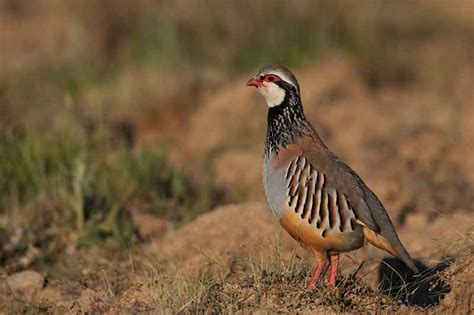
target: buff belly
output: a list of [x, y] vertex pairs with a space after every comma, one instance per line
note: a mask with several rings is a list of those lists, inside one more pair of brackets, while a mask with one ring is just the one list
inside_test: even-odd
[[356, 225], [353, 231], [340, 232], [329, 229], [319, 229], [314, 225], [309, 224], [306, 220], [302, 219], [298, 214], [288, 209], [280, 217], [279, 221], [283, 228], [296, 240], [306, 247], [318, 252], [326, 252], [331, 251], [344, 252], [353, 250], [362, 247], [364, 244], [364, 236], [362, 227]]

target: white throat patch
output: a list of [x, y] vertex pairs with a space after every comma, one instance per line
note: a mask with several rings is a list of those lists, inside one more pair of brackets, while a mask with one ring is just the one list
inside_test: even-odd
[[269, 107], [274, 107], [280, 105], [283, 101], [285, 97], [285, 90], [281, 88], [281, 87], [274, 83], [268, 82], [263, 82], [263, 86], [259, 88], [258, 89], [258, 90], [264, 97], [267, 103], [268, 108]]

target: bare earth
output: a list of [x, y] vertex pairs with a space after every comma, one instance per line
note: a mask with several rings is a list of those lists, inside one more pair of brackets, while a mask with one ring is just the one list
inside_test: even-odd
[[[340, 283], [342, 293], [328, 293], [322, 283], [314, 293], [304, 291], [304, 279], [310, 272], [312, 262], [303, 249], [286, 234], [271, 215], [263, 198], [261, 179], [261, 156], [265, 125], [265, 109], [261, 99], [252, 91], [243, 87], [243, 77], [206, 96], [190, 117], [177, 117], [187, 123], [186, 133], [171, 136], [176, 145], [171, 147], [172, 158], [189, 174], [199, 176], [202, 166], [211, 165], [217, 184], [232, 196], [249, 201], [220, 207], [175, 230], [165, 222], [139, 210], [131, 211], [138, 227], [152, 242], [130, 248], [128, 259], [120, 259], [117, 265], [110, 256], [99, 262], [74, 252], [64, 268], [71, 268], [71, 279], [77, 274], [81, 281], [53, 281], [33, 296], [33, 302], [56, 313], [66, 310], [75, 312], [95, 311], [113, 313], [119, 310], [136, 311], [169, 312], [170, 296], [177, 294], [192, 304], [181, 305], [183, 311], [193, 311], [193, 297], [185, 295], [192, 289], [176, 279], [198, 279], [198, 285], [203, 285], [202, 275], [220, 280], [223, 292], [231, 291], [236, 301], [247, 301], [248, 296], [255, 298], [255, 285], [266, 287], [257, 301], [246, 306], [249, 311], [296, 310], [303, 312], [376, 311], [419, 312], [419, 306], [407, 306], [372, 291], [379, 286], [379, 274], [385, 254], [371, 245], [342, 257], [342, 281], [352, 279], [350, 275], [357, 272], [358, 285]], [[463, 80], [474, 75], [472, 68], [454, 77], [458, 81], [452, 93], [452, 98], [440, 103], [435, 81], [408, 89], [384, 89], [374, 92], [367, 90], [354, 72], [350, 61], [342, 57], [336, 57], [323, 61], [308, 70], [296, 71], [301, 82], [306, 113], [331, 148], [351, 165], [383, 201], [397, 227], [401, 239], [414, 258], [433, 268], [449, 257], [456, 257], [440, 277], [450, 288], [429, 311], [435, 313], [469, 313], [474, 307], [472, 302], [474, 271], [472, 256], [474, 250], [472, 213], [473, 209], [472, 185], [474, 181], [473, 144], [474, 109], [470, 87]], [[264, 275], [272, 270], [262, 266], [275, 260], [277, 255], [284, 266], [293, 268], [287, 286], [279, 289], [285, 282], [265, 286], [264, 276], [247, 288], [241, 287], [249, 268], [248, 261], [258, 261]], [[117, 281], [117, 273], [127, 279], [117, 283], [119, 289], [109, 282]], [[339, 303], [350, 297], [351, 306], [344, 308]], [[294, 267], [291, 263], [295, 258], [304, 262]], [[466, 186], [465, 193], [459, 193], [460, 184]], [[213, 286], [202, 288], [209, 295]], [[192, 164], [186, 162], [189, 155], [195, 159]], [[153, 130], [147, 129], [147, 135], [154, 134]], [[362, 295], [356, 290], [369, 290]], [[327, 301], [340, 301], [330, 306]], [[81, 262], [72, 268], [72, 261]], [[299, 306], [289, 306], [291, 300]], [[100, 251], [91, 257], [100, 256]]]

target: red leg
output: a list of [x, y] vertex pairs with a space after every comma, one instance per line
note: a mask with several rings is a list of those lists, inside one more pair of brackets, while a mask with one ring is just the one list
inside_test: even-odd
[[339, 255], [338, 254], [334, 254], [330, 256], [330, 264], [329, 279], [329, 283], [331, 287], [335, 287], [336, 285], [336, 280], [338, 272], [339, 259]]
[[315, 269], [312, 275], [308, 281], [307, 284], [306, 288], [309, 289], [313, 289], [316, 285], [322, 274], [325, 270], [325, 267], [328, 261], [324, 260], [320, 263], [318, 263], [318, 265]]

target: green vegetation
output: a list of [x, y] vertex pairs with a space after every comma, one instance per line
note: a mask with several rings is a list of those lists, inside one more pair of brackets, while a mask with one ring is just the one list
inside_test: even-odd
[[[437, 38], [462, 36], [469, 40], [472, 33], [449, 19], [444, 13], [429, 5], [389, 2], [309, 1], [295, 4], [291, 1], [260, 1], [251, 3], [214, 1], [179, 3], [163, 1], [153, 4], [146, 1], [123, 1], [118, 5], [111, 1], [100, 7], [84, 5], [75, 6], [66, 4], [57, 7], [58, 15], [66, 13], [72, 17], [66, 25], [61, 24], [69, 46], [43, 58], [32, 53], [33, 66], [26, 59], [24, 70], [11, 73], [6, 63], [4, 74], [0, 73], [0, 131], [29, 123], [30, 116], [40, 117], [56, 112], [66, 98], [71, 98], [74, 103], [87, 106], [84, 94], [92, 87], [109, 83], [116, 88], [117, 80], [127, 71], [134, 68], [143, 68], [172, 77], [178, 74], [203, 80], [207, 72], [224, 73], [228, 76], [251, 71], [266, 63], [279, 63], [294, 67], [300, 67], [314, 62], [324, 55], [341, 54], [351, 56], [368, 85], [372, 87], [406, 84], [416, 80], [422, 66], [413, 62], [413, 51], [426, 42]], [[26, 20], [33, 11], [28, 5], [18, 4], [17, 18]], [[58, 36], [51, 30], [45, 30], [54, 34], [44, 33], [38, 45], [48, 46], [48, 36]], [[13, 49], [11, 55], [5, 50], [3, 59], [17, 58]], [[157, 99], [153, 101], [157, 108], [165, 101]], [[194, 86], [186, 86], [181, 90], [190, 90]], [[157, 81], [155, 89], [160, 89], [161, 85]], [[103, 106], [108, 104], [91, 104], [95, 106]]]
[[[304, 77], [309, 104], [320, 107], [311, 114], [327, 141], [351, 152], [351, 165], [366, 171], [368, 183], [382, 196], [399, 227], [413, 219], [425, 233], [435, 220], [472, 210], [474, 197], [466, 147], [473, 141], [470, 134], [472, 93], [473, 22], [464, 17], [461, 1], [450, 5], [437, 1], [263, 0], [259, 1], [183, 0], [21, 1], [0, 1], [0, 309], [6, 313], [131, 313], [316, 312], [422, 312], [371, 289], [358, 278], [368, 279], [363, 271], [345, 270], [337, 290], [302, 290], [313, 263], [293, 254], [288, 260], [279, 248], [265, 258], [240, 247], [253, 239], [246, 234], [236, 241], [223, 233], [206, 235], [198, 224], [183, 235], [172, 234], [180, 252], [166, 253], [167, 232], [226, 202], [242, 202], [241, 190], [256, 190], [254, 179], [260, 180], [260, 173], [240, 174], [255, 158], [261, 142], [262, 120], [237, 106], [234, 112], [214, 104], [234, 105], [219, 99], [242, 91], [230, 87], [265, 63], [279, 63], [317, 77], [313, 90], [308, 76]], [[45, 289], [60, 290], [60, 301], [27, 300], [4, 285], [7, 274], [32, 268], [49, 279]], [[451, 272], [463, 281], [456, 289], [466, 295], [466, 301], [447, 305], [457, 313], [466, 312], [461, 305], [470, 306], [472, 234], [460, 235], [463, 240], [445, 244], [460, 258]], [[200, 239], [202, 265], [187, 273], [185, 262], [195, 264], [197, 254], [188, 252], [188, 236]], [[245, 127], [228, 131], [210, 124], [227, 114]], [[252, 222], [225, 217], [218, 221], [226, 232], [237, 226], [252, 229]], [[212, 252], [216, 238], [232, 259], [222, 263]], [[437, 250], [423, 240], [423, 248], [428, 254]], [[243, 157], [243, 163], [232, 172], [225, 172]], [[94, 296], [89, 306], [82, 297], [88, 293]], [[455, 223], [446, 220], [440, 231]], [[224, 183], [223, 192], [215, 186]], [[297, 69], [308, 66], [308, 72]], [[204, 128], [193, 128], [201, 122]]]
[[[70, 234], [77, 235], [81, 244], [91, 244], [111, 237], [126, 243], [133, 240], [134, 226], [128, 209], [136, 204], [146, 204], [149, 211], [166, 218], [172, 222], [179, 223], [213, 207], [219, 195], [206, 182], [196, 183], [185, 177], [168, 162], [165, 149], [142, 147], [134, 153], [126, 138], [118, 132], [114, 133], [105, 127], [100, 114], [90, 119], [78, 119], [72, 108], [68, 108], [43, 132], [14, 131], [0, 136], [0, 192], [0, 208], [13, 224], [3, 227], [0, 244], [3, 248], [2, 260], [5, 265], [15, 268], [15, 260], [32, 246], [47, 247], [52, 237], [58, 239]], [[20, 240], [16, 242], [18, 246], [11, 246], [12, 238], [20, 225], [25, 233], [20, 233]]]
[[[158, 117], [176, 103], [175, 96], [163, 97], [155, 92], [168, 89], [159, 81], [146, 85], [140, 74], [124, 81], [130, 90], [120, 95], [122, 77], [131, 69], [145, 69], [152, 73], [159, 73], [161, 80], [177, 80], [176, 95], [188, 95], [182, 103], [195, 103], [197, 81], [204, 87], [202, 69], [236, 75], [269, 62], [282, 63], [292, 67], [303, 66], [326, 54], [345, 54], [352, 57], [369, 86], [376, 87], [385, 84], [403, 84], [416, 78], [417, 68], [412, 61], [410, 49], [428, 39], [452, 33], [456, 26], [438, 12], [423, 6], [407, 6], [389, 2], [375, 4], [343, 1], [313, 1], [301, 3], [296, 8], [294, 2], [269, 0], [251, 3], [212, 1], [203, 3], [191, 2], [186, 4], [162, 1], [156, 4], [140, 1], [105, 2], [101, 7], [65, 4], [55, 7], [58, 16], [69, 14], [69, 22], [45, 30], [38, 42], [39, 47], [46, 47], [57, 38], [58, 29], [65, 28], [67, 49], [57, 50], [50, 56], [32, 54], [34, 62], [25, 57], [24, 66], [12, 71], [5, 63], [5, 72], [0, 75], [0, 188], [0, 213], [11, 218], [11, 224], [4, 225], [1, 242], [5, 248], [9, 241], [7, 236], [20, 226], [30, 234], [20, 252], [32, 244], [43, 246], [42, 234], [47, 240], [69, 233], [78, 234], [83, 243], [92, 243], [111, 236], [116, 239], [130, 239], [134, 229], [127, 210], [134, 204], [139, 203], [153, 213], [165, 217], [173, 222], [181, 222], [211, 208], [222, 197], [209, 183], [213, 181], [204, 170], [200, 175], [205, 181], [197, 183], [183, 176], [176, 166], [169, 163], [164, 148], [137, 147], [133, 142], [133, 120], [125, 114], [120, 117], [124, 124], [118, 129], [109, 117], [117, 102], [138, 108], [153, 108], [152, 113]], [[6, 4], [5, 12], [13, 20], [26, 21], [38, 11], [25, 3], [11, 7]], [[5, 252], [3, 262], [17, 255], [13, 249]], [[4, 58], [17, 58], [15, 51], [6, 49]], [[396, 9], [407, 14], [391, 14]], [[190, 109], [181, 106], [182, 113]], [[187, 75], [195, 79], [183, 80]]]

